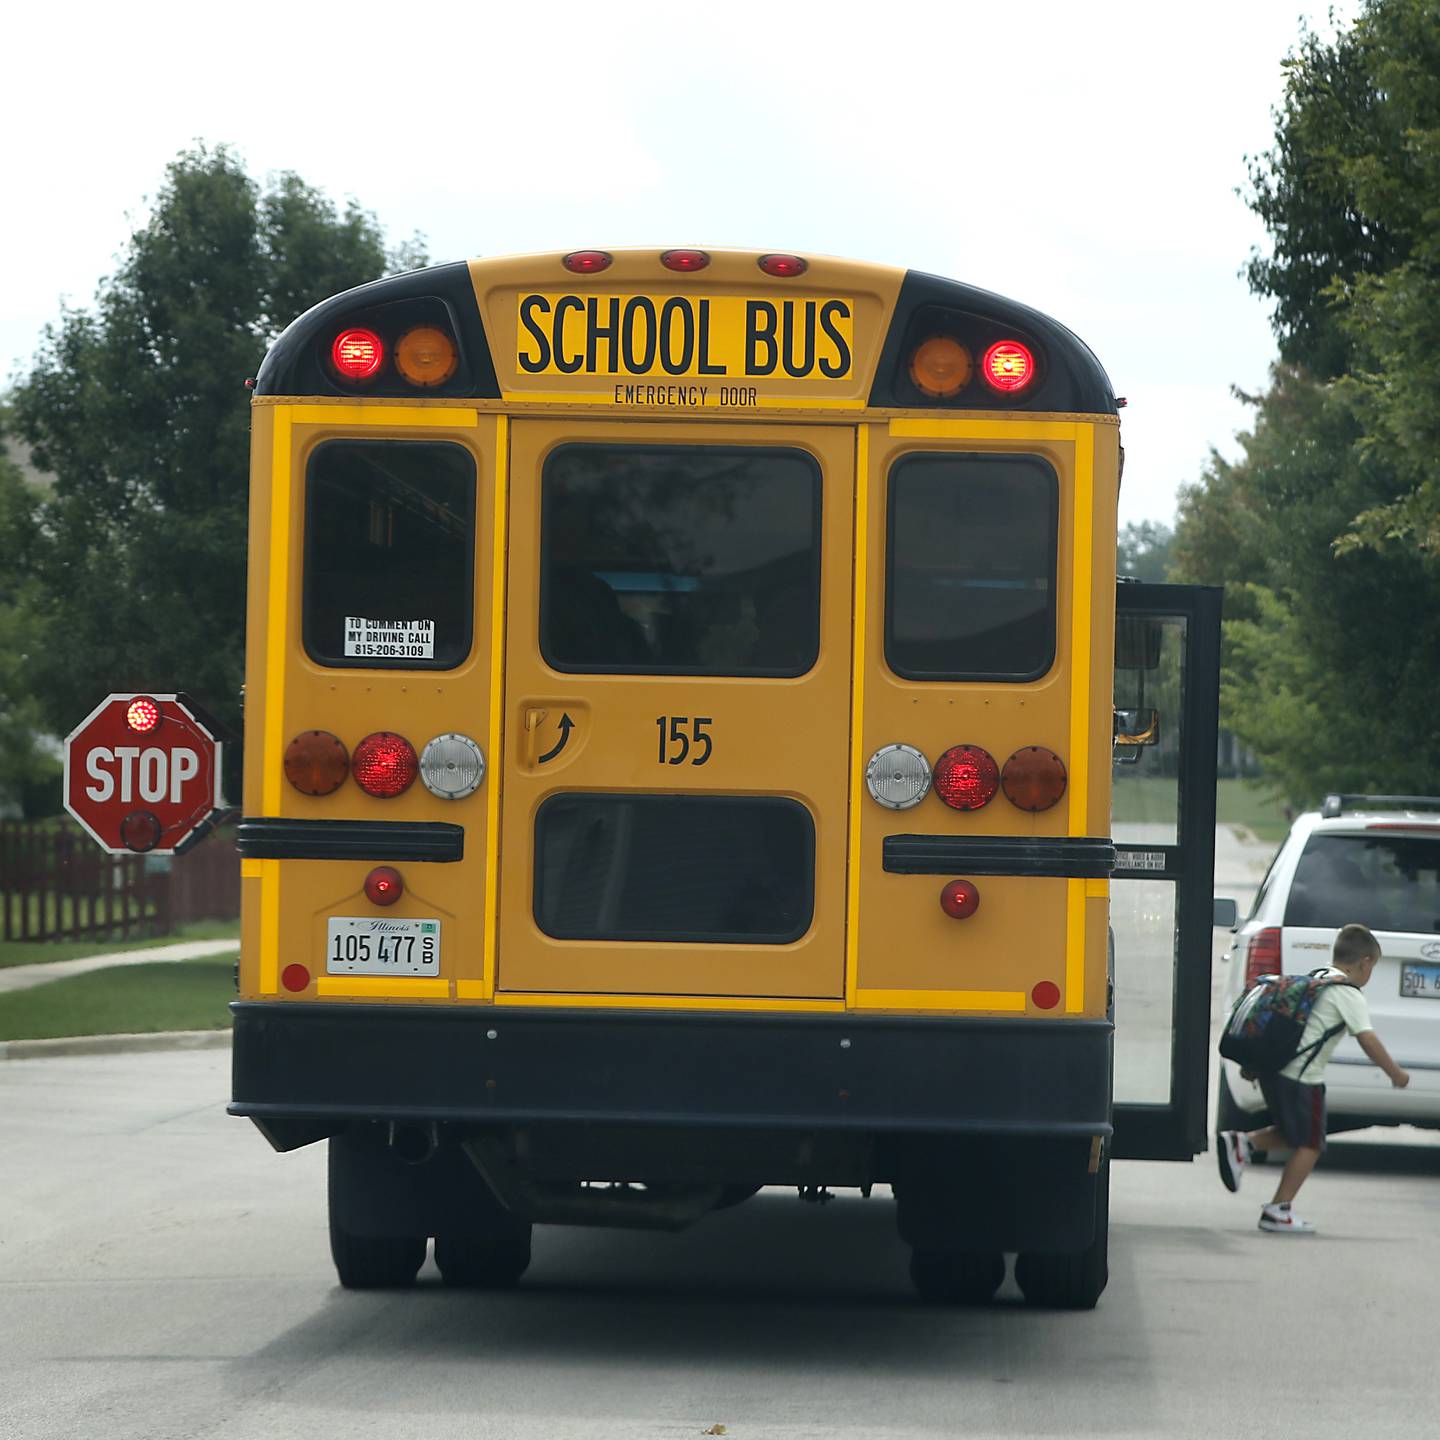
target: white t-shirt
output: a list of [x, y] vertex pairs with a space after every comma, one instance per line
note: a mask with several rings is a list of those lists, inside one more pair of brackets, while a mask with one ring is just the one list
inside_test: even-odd
[[[1298, 1056], [1280, 1071], [1282, 1076], [1308, 1084], [1322, 1083], [1326, 1067], [1343, 1034], [1358, 1034], [1373, 1029], [1363, 992], [1352, 984], [1339, 983], [1323, 987], [1308, 1017]], [[1306, 1066], [1306, 1048], [1316, 1042], [1324, 1033], [1338, 1025], [1344, 1026], [1323, 1043]], [[1344, 982], [1349, 978], [1340, 969], [1330, 968], [1325, 976]]]

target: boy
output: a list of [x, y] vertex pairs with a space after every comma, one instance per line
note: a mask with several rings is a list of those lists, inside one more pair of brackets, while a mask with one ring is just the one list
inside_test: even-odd
[[1362, 991], [1382, 953], [1373, 933], [1361, 924], [1348, 924], [1340, 929], [1333, 948], [1332, 967], [1324, 978], [1333, 981], [1321, 990], [1308, 1017], [1298, 1053], [1280, 1072], [1257, 1077], [1273, 1124], [1254, 1132], [1222, 1131], [1217, 1138], [1221, 1180], [1231, 1192], [1236, 1192], [1253, 1150], [1292, 1149], [1272, 1201], [1262, 1207], [1258, 1228], [1273, 1233], [1296, 1234], [1314, 1233], [1316, 1226], [1294, 1214], [1290, 1204], [1314, 1167], [1326, 1143], [1325, 1070], [1343, 1032], [1353, 1034], [1367, 1057], [1387, 1074], [1395, 1088], [1405, 1088], [1411, 1078], [1392, 1058], [1373, 1030]]

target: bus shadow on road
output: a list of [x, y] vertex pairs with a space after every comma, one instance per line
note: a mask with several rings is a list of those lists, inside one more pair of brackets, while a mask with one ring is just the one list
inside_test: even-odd
[[1321, 1161], [1324, 1170], [1342, 1172], [1426, 1176], [1440, 1176], [1440, 1143], [1405, 1143], [1401, 1141], [1348, 1141], [1339, 1137], [1331, 1137]]

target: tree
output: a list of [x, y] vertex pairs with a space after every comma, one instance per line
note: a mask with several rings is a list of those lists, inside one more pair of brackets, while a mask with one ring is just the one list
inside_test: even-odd
[[1117, 573], [1142, 581], [1163, 582], [1167, 577], [1173, 533], [1169, 527], [1154, 521], [1147, 520], [1139, 522], [1129, 522], [1120, 529], [1117, 539]]
[[328, 295], [424, 260], [418, 241], [390, 254], [376, 220], [352, 201], [342, 210], [291, 173], [257, 186], [230, 150], [201, 148], [181, 154], [168, 168], [147, 220], [129, 237], [114, 274], [100, 284], [92, 311], [68, 309], [46, 330], [34, 367], [13, 392], [14, 428], [32, 446], [35, 464], [54, 478], [51, 490], [16, 501], [0, 519], [0, 545], [18, 559], [31, 640], [15, 678], [54, 731], [64, 733], [106, 690], [189, 689], [231, 723], [238, 723], [243, 660], [249, 396], [244, 386], [277, 333], [297, 314]]

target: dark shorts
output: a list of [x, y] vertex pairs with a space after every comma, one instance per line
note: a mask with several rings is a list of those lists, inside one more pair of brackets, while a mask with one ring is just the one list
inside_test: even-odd
[[1259, 1076], [1259, 1084], [1273, 1123], [1291, 1147], [1306, 1147], [1324, 1151], [1326, 1142], [1326, 1086], [1306, 1084], [1277, 1074]]

